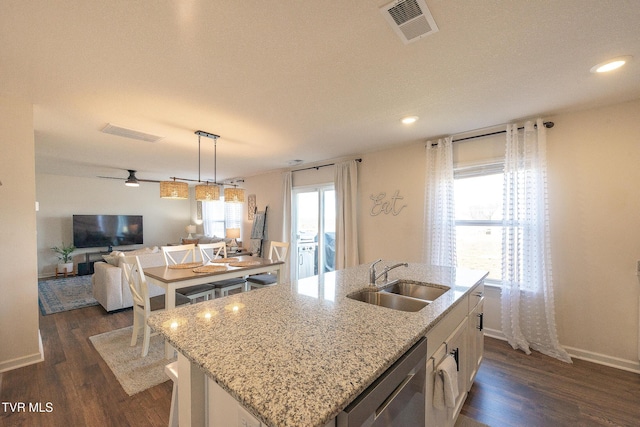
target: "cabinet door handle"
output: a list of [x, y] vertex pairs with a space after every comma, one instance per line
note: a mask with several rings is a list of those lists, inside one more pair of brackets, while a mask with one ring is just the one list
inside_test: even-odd
[[478, 330], [483, 331], [483, 313], [482, 313], [477, 314], [477, 315], [479, 319], [479, 326], [477, 326], [477, 329], [480, 329]]
[[459, 373], [459, 348], [456, 348], [449, 353], [453, 356], [456, 363], [456, 369]]

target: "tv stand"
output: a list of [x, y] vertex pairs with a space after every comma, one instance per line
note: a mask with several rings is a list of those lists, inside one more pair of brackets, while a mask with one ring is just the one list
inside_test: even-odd
[[77, 274], [80, 275], [89, 275], [94, 273], [94, 263], [103, 260], [102, 256], [110, 254], [112, 252], [112, 248], [109, 248], [110, 250], [106, 252], [105, 251], [91, 252], [87, 252], [83, 255], [85, 255], [85, 263], [78, 263]]

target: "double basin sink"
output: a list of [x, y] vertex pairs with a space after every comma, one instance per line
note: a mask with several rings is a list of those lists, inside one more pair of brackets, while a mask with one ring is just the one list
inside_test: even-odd
[[396, 280], [379, 289], [368, 289], [347, 295], [347, 297], [358, 301], [402, 311], [413, 312], [419, 311], [433, 301], [447, 292], [450, 288], [445, 286], [407, 280]]

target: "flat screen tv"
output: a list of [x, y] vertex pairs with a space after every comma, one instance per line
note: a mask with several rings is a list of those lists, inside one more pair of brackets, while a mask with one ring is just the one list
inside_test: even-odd
[[80, 248], [106, 247], [143, 244], [143, 217], [140, 215], [73, 215], [73, 243], [75, 247]]

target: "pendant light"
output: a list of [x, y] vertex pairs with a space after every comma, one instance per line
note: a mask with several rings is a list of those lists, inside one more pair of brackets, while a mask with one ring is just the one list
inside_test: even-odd
[[244, 189], [238, 188], [234, 184], [234, 188], [224, 188], [224, 196], [225, 202], [232, 203], [244, 203]]
[[178, 200], [183, 199], [188, 199], [189, 192], [188, 191], [188, 184], [184, 182], [176, 181], [176, 178], [173, 178], [173, 181], [160, 181], [160, 196], [161, 198]]
[[[199, 184], [195, 186], [195, 197], [196, 201], [214, 201], [220, 199], [220, 189], [217, 183], [216, 171], [217, 165], [217, 140], [220, 136], [199, 130], [194, 133], [198, 135], [198, 149], [199, 153], [198, 168], [198, 180]], [[200, 175], [200, 148], [201, 136], [205, 136], [214, 140], [214, 182], [212, 185], [207, 181], [203, 184], [201, 184]]]

